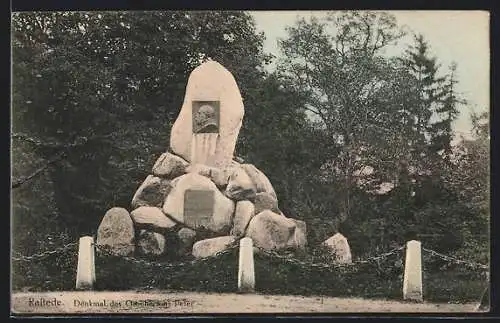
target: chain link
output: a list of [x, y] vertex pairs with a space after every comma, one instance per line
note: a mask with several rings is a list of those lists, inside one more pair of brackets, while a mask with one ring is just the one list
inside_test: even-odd
[[399, 246], [401, 247], [397, 247], [390, 250], [377, 256], [367, 257], [369, 258], [357, 260], [354, 262], [352, 263], [359, 264], [364, 264], [376, 261], [377, 262], [386, 258], [390, 256], [399, 252], [400, 251], [405, 249], [405, 246]]
[[40, 253], [29, 256], [25, 256], [20, 254], [16, 252], [19, 256], [17, 256], [11, 257], [12, 260], [17, 261], [23, 261], [27, 262], [29, 261], [42, 259], [51, 255], [52, 255], [64, 252], [78, 244], [77, 242], [73, 242], [71, 243], [70, 243], [52, 250], [45, 251]]
[[422, 248], [423, 252], [427, 252], [431, 255], [439, 258], [446, 261], [453, 262], [457, 264], [464, 264], [470, 267], [475, 268], [488, 269], [489, 267], [490, 266], [479, 263], [462, 260], [458, 259], [454, 257], [443, 254], [430, 249]]

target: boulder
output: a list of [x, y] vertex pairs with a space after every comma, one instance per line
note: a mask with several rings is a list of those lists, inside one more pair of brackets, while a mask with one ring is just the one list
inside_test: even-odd
[[115, 207], [107, 211], [102, 220], [98, 228], [96, 242], [98, 246], [104, 246], [112, 253], [119, 256], [128, 256], [134, 253], [135, 249], [134, 241], [135, 233], [133, 222], [127, 210], [123, 208]]
[[[219, 234], [227, 234], [231, 227], [233, 214], [235, 207], [235, 203], [221, 193], [213, 182], [206, 177], [194, 173], [190, 173], [181, 176], [174, 180], [172, 184], [173, 187], [170, 193], [166, 198], [163, 207], [163, 212], [177, 221], [183, 223], [187, 226], [194, 228], [199, 226], [203, 226], [210, 230]], [[198, 217], [185, 217], [185, 212], [188, 207], [194, 207], [206, 203], [206, 200], [202, 201], [188, 201], [189, 205], [185, 206], [185, 196], [187, 190], [194, 190], [202, 193], [206, 192], [213, 197], [213, 203], [210, 214], [206, 218], [205, 215]]]
[[238, 201], [236, 204], [235, 212], [233, 220], [233, 227], [230, 234], [237, 237], [244, 236], [248, 225], [251, 220], [255, 214], [254, 209], [254, 204], [249, 201], [245, 200], [243, 201]]
[[138, 189], [134, 195], [131, 204], [132, 209], [135, 209], [141, 206], [148, 206], [161, 207], [166, 197], [171, 189], [170, 185], [170, 181], [151, 175], [149, 175], [144, 181]]
[[347, 240], [341, 233], [337, 233], [331, 237], [323, 242], [322, 244], [327, 247], [335, 257], [335, 263], [352, 263], [352, 258], [350, 248]]
[[180, 255], [184, 255], [190, 253], [192, 249], [192, 247], [196, 237], [196, 232], [193, 230], [185, 227], [180, 229], [177, 233], [178, 238], [179, 242], [179, 248], [178, 252]]
[[228, 248], [228, 247], [237, 240], [234, 236], [222, 236], [219, 237], [197, 241], [193, 246], [192, 251], [192, 255], [196, 258], [202, 258], [209, 257], [214, 255], [218, 252], [222, 251]]
[[292, 220], [269, 210], [264, 210], [252, 218], [248, 226], [245, 236], [252, 238], [256, 247], [262, 248], [267, 250], [288, 248], [295, 238], [296, 223]]
[[210, 179], [219, 187], [225, 187], [228, 183], [229, 176], [226, 171], [222, 169], [201, 164], [195, 164], [189, 166], [186, 171], [188, 173], [195, 173], [206, 177]]
[[278, 207], [278, 202], [276, 198], [271, 194], [266, 192], [260, 192], [262, 193], [257, 193], [254, 200], [255, 210], [255, 214], [261, 213], [262, 211], [266, 210], [270, 210], [276, 213], [281, 214], [281, 212]]
[[229, 181], [224, 194], [228, 197], [232, 199], [237, 201], [244, 200], [253, 200], [256, 195], [256, 187], [244, 169], [240, 168], [236, 168], [229, 178]]
[[165, 243], [166, 239], [163, 235], [159, 233], [146, 230], [141, 230], [138, 236], [137, 243], [137, 247], [139, 254], [143, 255], [158, 256], [164, 254], [165, 250]]
[[264, 173], [262, 172], [252, 164], [241, 164], [241, 166], [247, 173], [250, 178], [256, 186], [257, 193], [265, 192], [270, 194], [277, 199], [277, 196], [273, 187], [271, 183]]
[[172, 228], [177, 224], [174, 222], [164, 214], [160, 208], [156, 207], [142, 206], [131, 212], [131, 217], [135, 224], [137, 229], [158, 229], [163, 230]]
[[163, 153], [155, 163], [152, 170], [153, 175], [163, 178], [172, 179], [180, 176], [185, 173], [186, 169], [189, 165], [189, 163], [180, 157], [173, 154], [166, 152], [168, 153]]
[[[236, 82], [231, 73], [220, 64], [214, 61], [207, 61], [196, 68], [190, 73], [182, 107], [172, 129], [170, 139], [170, 147], [174, 153], [193, 163], [201, 163], [222, 168], [232, 160], [237, 139], [244, 114], [243, 101]], [[197, 124], [198, 114], [206, 105], [215, 110], [209, 115], [214, 117], [212, 121], [215, 125], [217, 132], [203, 133], [196, 133], [197, 129], [192, 127]], [[204, 106], [197, 106], [201, 101]], [[193, 121], [193, 110], [195, 116]]]
[[305, 248], [307, 244], [307, 232], [306, 223], [303, 221], [294, 219], [290, 219], [295, 222], [296, 227], [294, 235], [294, 239], [290, 239], [288, 247], [295, 249], [305, 249]]

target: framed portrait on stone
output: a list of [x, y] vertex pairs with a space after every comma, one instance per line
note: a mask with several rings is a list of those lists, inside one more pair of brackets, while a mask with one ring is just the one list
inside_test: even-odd
[[220, 101], [192, 101], [192, 109], [193, 133], [219, 133], [220, 107]]

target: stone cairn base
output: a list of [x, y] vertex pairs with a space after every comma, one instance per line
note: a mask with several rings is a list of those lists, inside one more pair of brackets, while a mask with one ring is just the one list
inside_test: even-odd
[[107, 246], [113, 253], [124, 256], [135, 255], [162, 256], [168, 254], [181, 256], [190, 254], [197, 258], [210, 256], [224, 249], [241, 237], [250, 237], [256, 247], [272, 250], [306, 248], [306, 225], [303, 221], [287, 218], [279, 209], [276, 194], [267, 177], [252, 164], [243, 164], [233, 161], [230, 166], [222, 169], [200, 164], [190, 165], [187, 161], [172, 153], [168, 152], [161, 155], [153, 167], [152, 172], [144, 181], [134, 195], [131, 204], [131, 212], [123, 208], [114, 207], [106, 213], [98, 229], [97, 244]]

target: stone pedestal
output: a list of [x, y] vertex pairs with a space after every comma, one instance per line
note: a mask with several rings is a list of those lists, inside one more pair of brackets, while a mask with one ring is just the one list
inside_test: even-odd
[[405, 270], [404, 274], [403, 291], [403, 299], [411, 301], [421, 302], [423, 301], [422, 282], [422, 272], [421, 249], [421, 242], [413, 240], [407, 243], [406, 251]]
[[238, 273], [238, 291], [244, 293], [249, 293], [254, 292], [255, 288], [255, 273], [254, 268], [253, 247], [253, 243], [251, 238], [246, 237], [240, 240], [239, 260]]
[[80, 238], [79, 242], [78, 263], [77, 267], [76, 284], [76, 289], [85, 290], [91, 290], [95, 282], [95, 260], [94, 245], [94, 241], [93, 237], [86, 236]]

